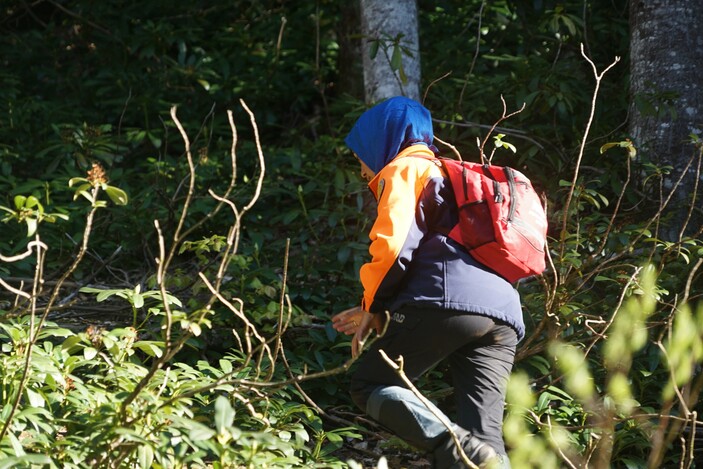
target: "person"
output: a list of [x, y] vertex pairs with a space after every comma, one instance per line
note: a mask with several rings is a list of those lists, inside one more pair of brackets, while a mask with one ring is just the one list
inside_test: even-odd
[[[433, 145], [433, 130], [430, 112], [418, 102], [401, 96], [386, 100], [363, 113], [344, 140], [361, 163], [361, 171], [377, 201], [377, 216], [370, 233], [370, 261], [360, 269], [363, 298], [360, 306], [348, 309], [332, 316], [334, 330], [352, 336], [352, 355], [357, 357], [371, 331], [384, 332], [361, 358], [351, 380], [351, 395], [354, 403], [368, 415], [399, 437], [429, 454], [436, 469], [465, 467], [444, 418], [458, 438], [465, 453], [473, 463], [482, 467], [510, 467], [503, 439], [502, 426], [507, 381], [513, 365], [516, 347], [525, 331], [519, 295], [510, 283], [472, 258], [466, 250], [445, 235], [457, 222], [456, 202]], [[410, 380], [416, 380], [442, 360], [450, 365], [456, 403], [456, 417], [452, 423], [437, 407], [424, 405], [382, 357], [381, 349], [393, 360], [403, 356], [405, 373]]]

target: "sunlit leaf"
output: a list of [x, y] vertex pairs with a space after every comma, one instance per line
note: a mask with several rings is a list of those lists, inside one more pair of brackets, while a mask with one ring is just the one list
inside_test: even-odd
[[98, 352], [95, 348], [91, 347], [85, 347], [83, 351], [83, 355], [86, 360], [92, 360], [98, 353]]
[[31, 237], [32, 236], [36, 233], [38, 226], [38, 219], [29, 217], [25, 219], [25, 222], [27, 226], [27, 237]]
[[215, 404], [215, 426], [218, 434], [223, 434], [226, 429], [232, 426], [235, 416], [235, 411], [227, 398], [221, 395], [217, 397]]
[[79, 183], [88, 183], [88, 181], [86, 178], [80, 177], [73, 177], [75, 178], [71, 178], [68, 183], [69, 187], [72, 187], [74, 184]]
[[138, 309], [143, 307], [144, 305], [144, 296], [138, 293], [133, 293], [131, 297], [132, 303], [134, 307]]
[[139, 463], [139, 467], [144, 468], [151, 468], [154, 460], [154, 450], [151, 446], [147, 444], [147, 445], [140, 445], [137, 451]]
[[[157, 346], [157, 342], [147, 341], [139, 341], [134, 343], [134, 347], [142, 351], [148, 355], [154, 357], [161, 357], [163, 354], [163, 350], [158, 346]], [[159, 342], [158, 343], [159, 344], [163, 345], [163, 343]]]
[[188, 434], [190, 438], [194, 441], [198, 441], [207, 440], [215, 436], [216, 432], [208, 427], [202, 424], [192, 421], [191, 420], [190, 426], [190, 430]]
[[26, 196], [20, 195], [16, 195], [14, 198], [14, 203], [15, 207], [19, 210], [25, 207], [26, 200], [27, 200]]
[[37, 392], [30, 389], [26, 389], [27, 398], [31, 406], [36, 408], [45, 406], [45, 401], [41, 394], [37, 393]]
[[128, 202], [128, 198], [126, 193], [122, 190], [116, 187], [112, 186], [107, 186], [105, 189], [106, 194], [107, 194], [111, 201], [117, 205], [126, 205]]

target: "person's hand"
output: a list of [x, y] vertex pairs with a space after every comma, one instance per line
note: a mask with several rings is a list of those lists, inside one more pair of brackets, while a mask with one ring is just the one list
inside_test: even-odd
[[332, 318], [333, 326], [338, 332], [342, 332], [348, 335], [354, 334], [352, 341], [352, 357], [357, 357], [360, 353], [364, 343], [370, 334], [371, 330], [374, 328], [377, 334], [381, 334], [383, 326], [382, 316], [373, 314], [364, 311], [359, 307], [354, 307], [339, 313]]
[[355, 307], [350, 308], [339, 313], [332, 317], [332, 323], [333, 327], [336, 331], [347, 335], [351, 335], [355, 334], [358, 328], [361, 323], [364, 312], [359, 305]]
[[366, 312], [362, 312], [361, 322], [354, 335], [351, 346], [352, 357], [357, 358], [363, 348], [364, 343], [370, 334], [372, 328], [376, 329], [377, 333], [380, 333], [380, 323], [379, 319], [376, 315]]

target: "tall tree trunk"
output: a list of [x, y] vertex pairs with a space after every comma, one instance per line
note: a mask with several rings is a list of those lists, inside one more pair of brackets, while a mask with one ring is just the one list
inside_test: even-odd
[[338, 22], [336, 30], [339, 45], [338, 74], [336, 93], [341, 94], [346, 93], [358, 99], [364, 99], [363, 72], [360, 32], [360, 4], [356, 1], [342, 2], [340, 6], [341, 21]]
[[697, 206], [698, 214], [694, 214], [695, 223], [689, 224], [689, 232], [695, 232], [700, 226], [700, 196], [697, 201], [692, 200], [694, 184], [700, 176], [697, 172], [696, 148], [690, 144], [690, 135], [694, 133], [700, 136], [703, 125], [703, 75], [700, 68], [703, 64], [703, 5], [700, 0], [630, 0], [631, 105], [630, 132], [636, 146], [653, 161], [660, 165], [672, 165], [674, 170], [665, 182], [665, 188], [670, 189], [692, 159], [693, 163], [688, 170], [668, 209], [674, 215], [667, 227], [665, 237], [671, 240], [678, 238], [678, 234], [684, 227], [689, 208]]
[[366, 102], [371, 104], [392, 96], [403, 95], [419, 101], [420, 95], [420, 64], [417, 0], [361, 0], [362, 51]]

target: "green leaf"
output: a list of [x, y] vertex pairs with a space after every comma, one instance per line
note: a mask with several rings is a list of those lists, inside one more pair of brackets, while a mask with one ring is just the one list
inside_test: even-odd
[[34, 196], [30, 195], [26, 200], [25, 205], [26, 208], [40, 207], [41, 209], [41, 206], [38, 199]]
[[86, 178], [80, 177], [74, 177], [69, 180], [68, 185], [70, 187], [77, 183], [87, 183], [88, 186], [90, 186], [89, 182]]
[[199, 441], [208, 440], [217, 434], [216, 432], [204, 425], [194, 421], [189, 421], [191, 427], [188, 433], [191, 440], [195, 441]]
[[396, 45], [393, 50], [393, 51], [390, 63], [391, 68], [393, 71], [397, 71], [402, 65], [402, 53], [401, 49], [399, 45]]
[[600, 153], [602, 154], [610, 149], [614, 147], [620, 147], [626, 149], [630, 158], [635, 158], [637, 151], [631, 140], [627, 139], [619, 142], [609, 142], [605, 144], [600, 147]]
[[134, 307], [138, 309], [143, 307], [144, 305], [144, 296], [136, 292], [131, 295], [131, 300]]
[[148, 468], [152, 467], [152, 464], [154, 460], [154, 449], [149, 445], [140, 445], [137, 452], [138, 453], [139, 467], [144, 468]]
[[76, 189], [73, 200], [74, 199], [75, 201], [79, 196], [83, 196], [93, 204], [95, 201], [89, 190], [93, 187], [89, 184], [84, 184]]
[[63, 338], [68, 337], [74, 335], [73, 331], [67, 328], [52, 327], [50, 328], [45, 328], [40, 331], [37, 335], [38, 339], [42, 339], [52, 337], [58, 337]]
[[27, 225], [27, 237], [31, 237], [32, 236], [36, 233], [38, 226], [38, 220], [35, 218], [26, 218], [25, 221]]
[[[26, 454], [21, 444], [13, 432], [8, 432], [7, 434], [16, 456], [23, 456]], [[8, 467], [9, 468], [15, 466], [7, 466], [0, 462], [0, 468]]]
[[517, 150], [515, 146], [509, 143], [505, 142], [502, 143], [503, 148], [506, 148], [510, 150], [514, 153], [516, 153]]
[[108, 196], [111, 200], [111, 201], [117, 205], [125, 205], [128, 203], [128, 199], [127, 194], [123, 190], [113, 186], [106, 186], [105, 191]]
[[123, 297], [124, 297], [124, 293], [120, 295], [121, 292], [120, 292], [116, 290], [104, 290], [99, 293], [96, 297], [96, 302], [101, 302], [111, 297], [112, 296], [117, 295]]
[[76, 199], [81, 192], [88, 192], [93, 188], [92, 184], [86, 183], [87, 184], [82, 184], [76, 188], [76, 190], [75, 194], [73, 198]]
[[39, 407], [44, 407], [45, 401], [41, 394], [28, 388], [26, 390], [28, 400], [30, 405], [36, 408]]
[[223, 373], [228, 373], [232, 372], [233, 368], [232, 366], [232, 362], [227, 360], [221, 359], [220, 359], [218, 363]]
[[97, 357], [98, 352], [95, 348], [91, 347], [85, 347], [83, 351], [84, 358], [87, 360], [92, 360], [96, 355]]
[[376, 40], [371, 42], [370, 51], [370, 57], [372, 60], [376, 58], [379, 49], [380, 43], [380, 41]]
[[52, 464], [51, 458], [47, 455], [33, 454], [26, 454], [20, 457], [12, 457], [4, 459], [0, 462], [0, 469], [13, 469], [19, 467], [30, 467], [33, 465], [48, 465]]
[[167, 293], [166, 295], [166, 299], [169, 305], [170, 304], [176, 305], [178, 306], [182, 306], [182, 302], [176, 297], [172, 295]]
[[134, 343], [134, 347], [142, 351], [148, 355], [154, 357], [160, 357], [163, 355], [163, 351], [159, 345], [163, 346], [163, 342], [145, 341], [139, 341]]
[[198, 323], [192, 322], [189, 325], [189, 329], [192, 334], [197, 337], [201, 335], [202, 331], [201, 327]]
[[567, 28], [570, 34], [573, 36], [576, 34], [576, 26], [574, 22], [569, 18], [566, 16], [562, 16], [561, 19], [564, 24]]
[[81, 342], [82, 338], [78, 335], [73, 335], [69, 336], [62, 342], [61, 347], [64, 351], [71, 353], [72, 349]]
[[499, 134], [494, 137], [494, 143], [496, 147], [500, 147], [511, 150], [514, 153], [516, 153], [516, 147], [508, 142], [505, 142], [501, 139], [506, 135], [504, 134]]
[[26, 200], [27, 200], [26, 196], [20, 195], [16, 195], [14, 198], [14, 202], [16, 209], [20, 210], [21, 209], [25, 207]]
[[400, 79], [403, 84], [407, 84], [408, 80], [408, 79], [403, 66], [401, 64], [401, 66], [399, 69], [399, 75]]
[[616, 146], [618, 146], [618, 144], [613, 142], [610, 142], [605, 144], [600, 147], [600, 153], [602, 154], [606, 151]]
[[222, 435], [226, 429], [234, 423], [235, 412], [228, 399], [220, 394], [215, 401], [215, 423], [217, 434]]

